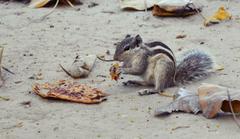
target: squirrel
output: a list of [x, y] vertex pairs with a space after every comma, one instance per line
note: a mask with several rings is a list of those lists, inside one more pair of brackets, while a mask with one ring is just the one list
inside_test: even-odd
[[207, 54], [199, 50], [190, 50], [186, 52], [179, 62], [176, 61], [176, 58], [173, 52], [168, 46], [161, 42], [157, 41], [148, 43], [144, 43], [140, 35], [137, 35], [131, 38], [131, 35], [127, 35], [121, 42], [116, 43], [116, 49], [114, 54], [113, 59], [117, 61], [123, 62], [121, 69], [121, 73], [125, 74], [129, 74], [141, 76], [143, 79], [143, 81], [134, 80], [130, 80], [126, 82], [123, 82], [123, 85], [130, 86], [128, 85], [145, 86], [154, 86], [154, 89], [143, 89], [139, 91], [139, 95], [148, 95], [163, 92], [165, 88], [176, 86], [180, 84], [183, 84], [204, 79], [212, 73], [214, 68], [214, 62], [212, 58]]

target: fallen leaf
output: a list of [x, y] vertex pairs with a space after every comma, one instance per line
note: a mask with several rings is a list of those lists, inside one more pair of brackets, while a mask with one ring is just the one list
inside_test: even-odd
[[226, 11], [224, 7], [220, 7], [216, 13], [215, 11], [215, 14], [204, 21], [204, 25], [206, 26], [210, 26], [211, 25], [221, 23], [219, 22], [229, 20], [233, 17], [232, 16], [228, 11]]
[[86, 56], [76, 56], [76, 58], [75, 58], [73, 63], [70, 65], [63, 67], [60, 63], [60, 66], [64, 72], [73, 78], [82, 78], [87, 77], [90, 73], [95, 63], [96, 59], [96, 55], [88, 55]]
[[99, 103], [105, 100], [108, 95], [102, 91], [96, 88], [93, 88], [85, 84], [80, 84], [73, 82], [64, 80], [60, 80], [54, 83], [50, 83], [38, 84], [33, 85], [33, 92], [40, 96], [44, 98], [51, 98], [60, 99], [68, 101], [77, 102], [77, 103], [94, 104]]

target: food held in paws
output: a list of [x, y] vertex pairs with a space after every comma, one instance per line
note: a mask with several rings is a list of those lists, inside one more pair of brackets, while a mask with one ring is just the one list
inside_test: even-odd
[[121, 72], [120, 71], [120, 67], [118, 63], [117, 63], [113, 65], [112, 65], [110, 69], [110, 73], [111, 79], [117, 81], [119, 79]]

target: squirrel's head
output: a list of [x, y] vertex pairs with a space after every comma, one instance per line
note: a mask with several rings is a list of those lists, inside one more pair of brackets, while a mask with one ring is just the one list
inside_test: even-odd
[[115, 60], [122, 61], [124, 57], [124, 53], [128, 51], [137, 47], [139, 47], [142, 42], [142, 37], [141, 39], [140, 35], [136, 35], [135, 37], [131, 37], [131, 35], [126, 35], [126, 36], [122, 41], [115, 44], [116, 46], [115, 54], [114, 55], [113, 59]]

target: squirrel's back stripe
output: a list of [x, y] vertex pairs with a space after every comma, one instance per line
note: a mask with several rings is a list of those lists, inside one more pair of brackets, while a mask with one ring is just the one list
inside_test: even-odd
[[163, 43], [158, 41], [153, 41], [155, 42], [146, 43], [146, 45], [152, 48], [153, 47], [160, 46], [165, 48], [169, 50], [169, 52], [170, 50], [172, 54], [173, 52], [167, 45]]
[[174, 63], [176, 62], [175, 57], [172, 50], [166, 45], [161, 42], [153, 42], [151, 43], [146, 43], [145, 46], [146, 44], [148, 48], [152, 55], [156, 55], [162, 53], [168, 56]]
[[172, 54], [167, 51], [163, 49], [156, 49], [151, 52], [153, 53], [151, 54], [156, 55], [161, 53], [167, 55], [175, 64], [175, 58]]

